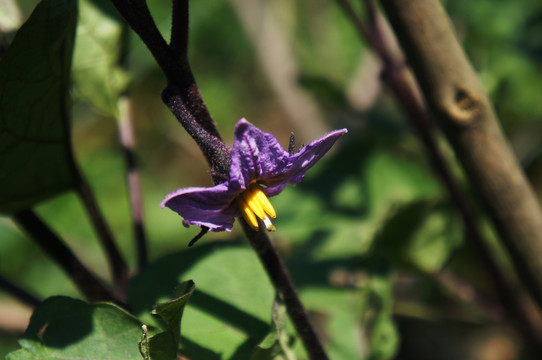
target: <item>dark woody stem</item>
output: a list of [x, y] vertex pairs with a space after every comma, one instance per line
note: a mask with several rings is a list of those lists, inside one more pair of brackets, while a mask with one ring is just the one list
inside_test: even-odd
[[299, 296], [287, 269], [275, 249], [261, 221], [260, 222], [260, 231], [255, 231], [249, 226], [244, 219], [240, 219], [245, 233], [251, 245], [258, 255], [276, 289], [283, 299], [288, 313], [298, 333], [311, 360], [326, 360], [328, 357], [303, 305], [300, 300]]
[[97, 278], [87, 269], [62, 241], [35, 213], [30, 210], [24, 210], [13, 215], [13, 219], [17, 225], [21, 227], [48, 255], [56, 261], [84, 295], [91, 301], [111, 301], [119, 303]]
[[[201, 128], [211, 135], [219, 139], [221, 138], [210, 115], [204, 103], [190, 67], [187, 57], [188, 31], [188, 0], [174, 0], [173, 11], [173, 19], [171, 42], [171, 46], [167, 44], [157, 28], [148, 8], [145, 0], [111, 0], [115, 6], [131, 27], [139, 36], [150, 51], [165, 75], [169, 85], [177, 87], [181, 99], [187, 111]], [[184, 119], [178, 119], [182, 123]]]
[[[130, 26], [140, 37], [149, 49], [164, 73], [169, 84], [162, 94], [162, 99], [185, 129], [200, 147], [211, 167], [211, 173], [216, 184], [228, 179], [231, 163], [231, 150], [222, 141], [219, 134], [203, 101], [189, 64], [187, 56], [188, 34], [188, 0], [173, 0], [172, 33], [170, 46], [167, 44], [159, 32], [144, 0], [111, 0]], [[242, 220], [246, 233], [264, 265], [277, 290], [283, 297], [289, 314], [306, 347], [311, 359], [328, 359], [301, 303], [292, 282], [284, 265], [273, 247], [266, 233], [254, 231]], [[204, 228], [191, 244], [196, 241], [208, 230]]]
[[213, 176], [215, 183], [220, 183], [224, 181], [224, 176], [228, 176], [231, 163], [230, 148], [226, 145], [218, 138], [212, 135], [199, 125], [194, 116], [188, 109], [183, 100], [180, 90], [177, 87], [169, 85], [162, 93], [162, 98], [164, 102], [187, 131], [199, 146], [211, 166], [211, 172], [223, 175], [221, 176]]

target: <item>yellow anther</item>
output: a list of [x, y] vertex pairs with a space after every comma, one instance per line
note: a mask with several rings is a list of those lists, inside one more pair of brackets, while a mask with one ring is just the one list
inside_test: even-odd
[[257, 185], [253, 185], [253, 194], [254, 192], [256, 198], [258, 199], [259, 203], [267, 215], [269, 215], [272, 219], [276, 219], [276, 214], [275, 210], [269, 200], [265, 194]]
[[243, 216], [249, 225], [255, 230], [259, 230], [258, 217], [262, 220], [265, 226], [268, 231], [275, 231], [275, 227], [272, 223], [270, 218], [276, 218], [276, 212], [266, 196], [260, 188], [255, 184], [251, 184], [238, 198], [237, 202]]
[[265, 217], [264, 209], [262, 207], [259, 199], [256, 192], [253, 190], [258, 188], [252, 184], [248, 189], [245, 190], [242, 194], [243, 199], [245, 202], [250, 208], [256, 216], [263, 220]]
[[259, 228], [258, 222], [256, 216], [252, 210], [249, 206], [242, 198], [243, 197], [239, 197], [237, 201], [238, 203], [239, 208], [244, 218], [247, 222], [253, 229], [257, 231]]

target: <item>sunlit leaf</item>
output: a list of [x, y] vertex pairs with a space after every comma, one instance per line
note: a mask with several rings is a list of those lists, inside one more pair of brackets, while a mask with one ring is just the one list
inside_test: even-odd
[[123, 68], [123, 58], [125, 50], [126, 29], [124, 29], [124, 22], [110, 1], [100, 0], [80, 0], [80, 16], [77, 28], [77, 40], [75, 46], [73, 64], [73, 76], [75, 84], [74, 89], [76, 94], [94, 106], [99, 110], [109, 115], [118, 115], [117, 102], [121, 92], [125, 90], [129, 78], [127, 73]]
[[[257, 257], [251, 249], [223, 244], [204, 244], [160, 259], [133, 279], [128, 288], [128, 295], [135, 310], [142, 318], [153, 304], [167, 299], [172, 288], [183, 279], [193, 279], [197, 284], [197, 289], [191, 297], [183, 315], [181, 345], [181, 353], [190, 358], [200, 359], [236, 359], [249, 358], [254, 349], [268, 333], [270, 327], [269, 320], [275, 293]], [[144, 322], [152, 324], [153, 319], [147, 317]]]
[[76, 6], [77, 2], [73, 0], [44, 0], [36, 8], [31, 16], [18, 32], [11, 45], [0, 62], [0, 212], [12, 212], [27, 208], [42, 200], [46, 199], [70, 188], [74, 182], [69, 134], [69, 78], [77, 11]]

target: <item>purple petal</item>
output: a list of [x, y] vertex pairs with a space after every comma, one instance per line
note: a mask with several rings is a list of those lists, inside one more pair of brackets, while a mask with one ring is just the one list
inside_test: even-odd
[[230, 181], [240, 183], [244, 189], [253, 180], [259, 180], [269, 178], [281, 172], [285, 169], [287, 163], [288, 154], [273, 135], [262, 131], [244, 119], [241, 119], [236, 126], [232, 151], [232, 164], [230, 174]]
[[[317, 161], [326, 154], [338, 139], [338, 138], [347, 133], [347, 129], [340, 129], [332, 132], [317, 140], [316, 140], [305, 146], [297, 153], [287, 158], [288, 164], [288, 168], [276, 176], [273, 180], [273, 182], [286, 183], [294, 184], [300, 182], [304, 177], [306, 171], [316, 164]], [[277, 186], [270, 186], [267, 190], [269, 191], [268, 195], [271, 196], [278, 194], [282, 189], [280, 191], [276, 192], [278, 190]]]
[[279, 184], [267, 186], [265, 187], [261, 187], [262, 190], [268, 198], [269, 197], [275, 196], [281, 193], [284, 188], [286, 187], [287, 183], [279, 183]]
[[235, 218], [237, 207], [232, 204], [234, 199], [238, 195], [238, 191], [229, 189], [229, 181], [215, 186], [206, 188], [198, 187], [194, 187], [179, 189], [167, 195], [165, 199], [161, 204], [162, 208], [166, 206], [175, 211], [184, 218], [183, 224], [189, 224], [199, 226], [206, 226], [212, 231], [231, 231]]

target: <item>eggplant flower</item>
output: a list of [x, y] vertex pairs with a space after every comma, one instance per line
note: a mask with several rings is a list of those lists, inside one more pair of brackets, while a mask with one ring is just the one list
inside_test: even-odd
[[347, 132], [347, 129], [336, 130], [305, 146], [298, 153], [292, 154], [286, 152], [273, 135], [262, 131], [242, 118], [235, 127], [234, 140], [231, 152], [231, 166], [228, 180], [212, 187], [192, 187], [179, 189], [169, 194], [161, 204], [162, 208], [166, 206], [176, 212], [184, 218], [183, 222], [186, 226], [195, 225], [211, 231], [231, 231], [236, 217], [243, 216], [246, 221], [254, 230], [259, 230], [261, 223], [269, 231], [275, 231], [272, 221], [277, 215], [268, 198], [279, 194], [287, 184], [296, 184], [302, 180], [306, 171], [314, 165], [333, 145], [338, 138]]

